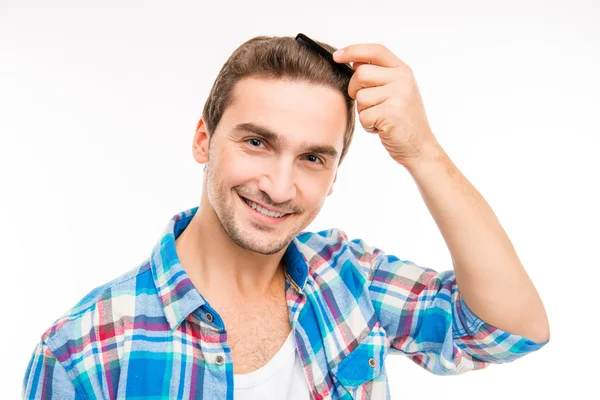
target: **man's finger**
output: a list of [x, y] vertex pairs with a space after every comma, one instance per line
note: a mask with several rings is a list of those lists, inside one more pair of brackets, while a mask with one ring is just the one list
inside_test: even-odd
[[335, 62], [342, 63], [354, 62], [369, 63], [380, 66], [393, 68], [405, 64], [386, 47], [380, 44], [353, 44], [338, 50], [333, 54]]
[[370, 63], [360, 62], [353, 62], [352, 65], [353, 70], [356, 71], [357, 69], [360, 65], [368, 64]]
[[385, 86], [380, 86], [374, 87], [360, 89], [356, 94], [356, 100], [357, 112], [361, 112], [366, 109], [377, 105], [382, 103], [390, 97], [391, 95], [389, 88]]
[[359, 67], [357, 67], [356, 71], [349, 83], [348, 88], [348, 93], [351, 98], [355, 98], [357, 91], [363, 88], [381, 86], [385, 85], [397, 79], [398, 75], [396, 70], [374, 65], [367, 65], [363, 64]]

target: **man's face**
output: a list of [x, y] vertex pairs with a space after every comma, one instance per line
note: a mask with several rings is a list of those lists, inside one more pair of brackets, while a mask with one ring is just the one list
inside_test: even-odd
[[[333, 89], [301, 82], [248, 78], [238, 82], [234, 90], [233, 102], [225, 111], [211, 140], [208, 154], [194, 154], [199, 163], [207, 161], [203, 201], [208, 200], [224, 229], [232, 240], [241, 247], [262, 254], [274, 254], [285, 248], [293, 238], [313, 221], [332, 189], [343, 144], [347, 114], [343, 95]], [[194, 142], [207, 146], [205, 127], [201, 119]]]

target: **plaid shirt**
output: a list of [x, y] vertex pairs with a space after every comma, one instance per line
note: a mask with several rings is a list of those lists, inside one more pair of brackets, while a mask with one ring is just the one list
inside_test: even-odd
[[[510, 362], [545, 345], [491, 326], [474, 315], [462, 300], [453, 271], [438, 272], [392, 256], [357, 239], [350, 241], [342, 230], [333, 229], [315, 233], [301, 232], [285, 251], [286, 296], [290, 323], [311, 394], [316, 399], [386, 399], [390, 397], [384, 361], [388, 354], [402, 354], [435, 375], [451, 375], [484, 368], [491, 363]], [[198, 207], [174, 215], [147, 261], [112, 281], [94, 289], [61, 317], [43, 334], [29, 361], [23, 381], [23, 397], [30, 399], [233, 399], [233, 363], [223, 320], [197, 290], [180, 264], [174, 241], [190, 222]]]

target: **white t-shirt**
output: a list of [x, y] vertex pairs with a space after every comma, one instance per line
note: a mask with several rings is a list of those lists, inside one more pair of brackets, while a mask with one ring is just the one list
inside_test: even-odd
[[297, 353], [292, 330], [278, 352], [262, 367], [252, 372], [245, 374], [234, 374], [234, 400], [270, 400], [268, 399], [306, 400], [311, 399], [310, 394], [300, 358]]

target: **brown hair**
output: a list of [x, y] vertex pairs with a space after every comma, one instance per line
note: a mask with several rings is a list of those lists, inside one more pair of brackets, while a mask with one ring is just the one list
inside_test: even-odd
[[[232, 93], [236, 83], [244, 78], [253, 77], [272, 79], [285, 79], [293, 81], [305, 81], [309, 83], [326, 86], [340, 91], [344, 97], [347, 108], [347, 125], [339, 164], [344, 159], [352, 139], [355, 124], [354, 101], [348, 94], [348, 83], [350, 78], [346, 76], [315, 51], [296, 41], [293, 37], [257, 36], [245, 42], [236, 49], [222, 67], [213, 85], [203, 110], [203, 117], [209, 137], [209, 142], [225, 110], [232, 103]], [[327, 44], [316, 41], [322, 46], [332, 52], [337, 49]]]

